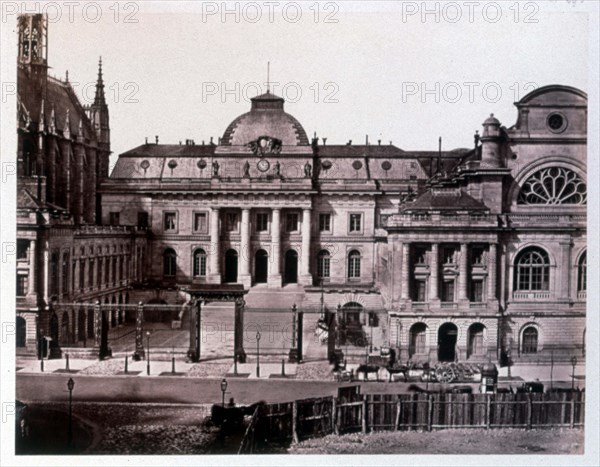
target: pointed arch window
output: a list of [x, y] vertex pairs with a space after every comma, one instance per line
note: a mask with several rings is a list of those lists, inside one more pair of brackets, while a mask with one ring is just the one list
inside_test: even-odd
[[549, 270], [550, 263], [547, 253], [541, 249], [536, 247], [532, 247], [524, 250], [517, 257], [515, 263], [516, 276], [515, 277], [515, 290], [522, 291], [534, 291], [549, 290]]
[[578, 265], [578, 275], [577, 284], [578, 292], [583, 292], [587, 290], [587, 252], [583, 252], [579, 260]]
[[164, 277], [175, 277], [176, 275], [177, 264], [176, 263], [176, 255], [175, 251], [171, 248], [167, 248], [164, 252], [163, 257], [163, 273]]
[[587, 187], [585, 182], [578, 174], [571, 170], [560, 167], [549, 167], [536, 172], [523, 183], [518, 199], [518, 204], [551, 205], [583, 205], [587, 204]]
[[202, 277], [206, 276], [206, 264], [207, 256], [205, 250], [201, 249], [197, 249], [194, 253], [193, 272], [193, 277]]

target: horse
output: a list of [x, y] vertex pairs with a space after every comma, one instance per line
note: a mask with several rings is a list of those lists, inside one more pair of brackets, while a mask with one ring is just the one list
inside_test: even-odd
[[375, 373], [377, 378], [377, 381], [379, 381], [379, 373], [380, 367], [375, 365], [372, 365], [360, 364], [356, 371], [357, 377], [359, 373], [363, 373], [365, 376], [365, 381], [368, 380], [368, 374], [371, 373]]

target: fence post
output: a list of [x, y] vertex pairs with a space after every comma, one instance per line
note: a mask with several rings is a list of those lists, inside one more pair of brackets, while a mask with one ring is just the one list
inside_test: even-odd
[[486, 425], [486, 429], [489, 429], [491, 424], [491, 395], [487, 393], [486, 398], [486, 410], [485, 415]]
[[292, 438], [294, 443], [298, 443], [299, 442], [298, 431], [297, 433], [298, 418], [297, 401], [292, 402]]
[[574, 428], [575, 420], [575, 393], [572, 392], [571, 397], [571, 411], [570, 424], [570, 428]]
[[336, 397], [332, 397], [332, 432], [337, 435], [338, 434], [337, 423], [337, 401]]
[[427, 422], [427, 429], [428, 431], [432, 431], [433, 411], [433, 396], [430, 394], [428, 394], [427, 399], [428, 403]]
[[394, 431], [398, 431], [401, 417], [402, 403], [401, 399], [398, 397], [396, 405], [397, 409], [395, 421]]
[[363, 395], [362, 408], [361, 414], [362, 424], [362, 431], [363, 433], [367, 433], [367, 395], [365, 394]]
[[532, 402], [531, 393], [528, 393], [527, 404], [527, 429], [531, 431], [532, 425]]

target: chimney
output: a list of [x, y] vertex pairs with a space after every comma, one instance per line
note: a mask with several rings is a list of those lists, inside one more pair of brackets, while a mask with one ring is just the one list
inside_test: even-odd
[[381, 143], [381, 139], [378, 139], [378, 144], [380, 147]]
[[147, 146], [148, 142], [148, 137], [145, 137], [145, 143]]
[[211, 136], [210, 139], [210, 144], [213, 145], [214, 144], [213, 141], [213, 136]]
[[368, 135], [369, 134], [365, 135], [365, 143], [368, 147], [369, 144], [369, 140]]

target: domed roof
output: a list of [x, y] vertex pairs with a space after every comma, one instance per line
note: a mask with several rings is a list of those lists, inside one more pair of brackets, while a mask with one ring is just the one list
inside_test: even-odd
[[496, 118], [495, 119], [493, 112], [483, 123], [483, 125], [500, 125], [500, 121]]
[[221, 145], [246, 145], [262, 136], [267, 136], [279, 139], [284, 146], [308, 145], [309, 141], [306, 132], [298, 121], [294, 117], [283, 110], [284, 99], [268, 92], [251, 99], [251, 110], [235, 119], [226, 129], [221, 140]]

